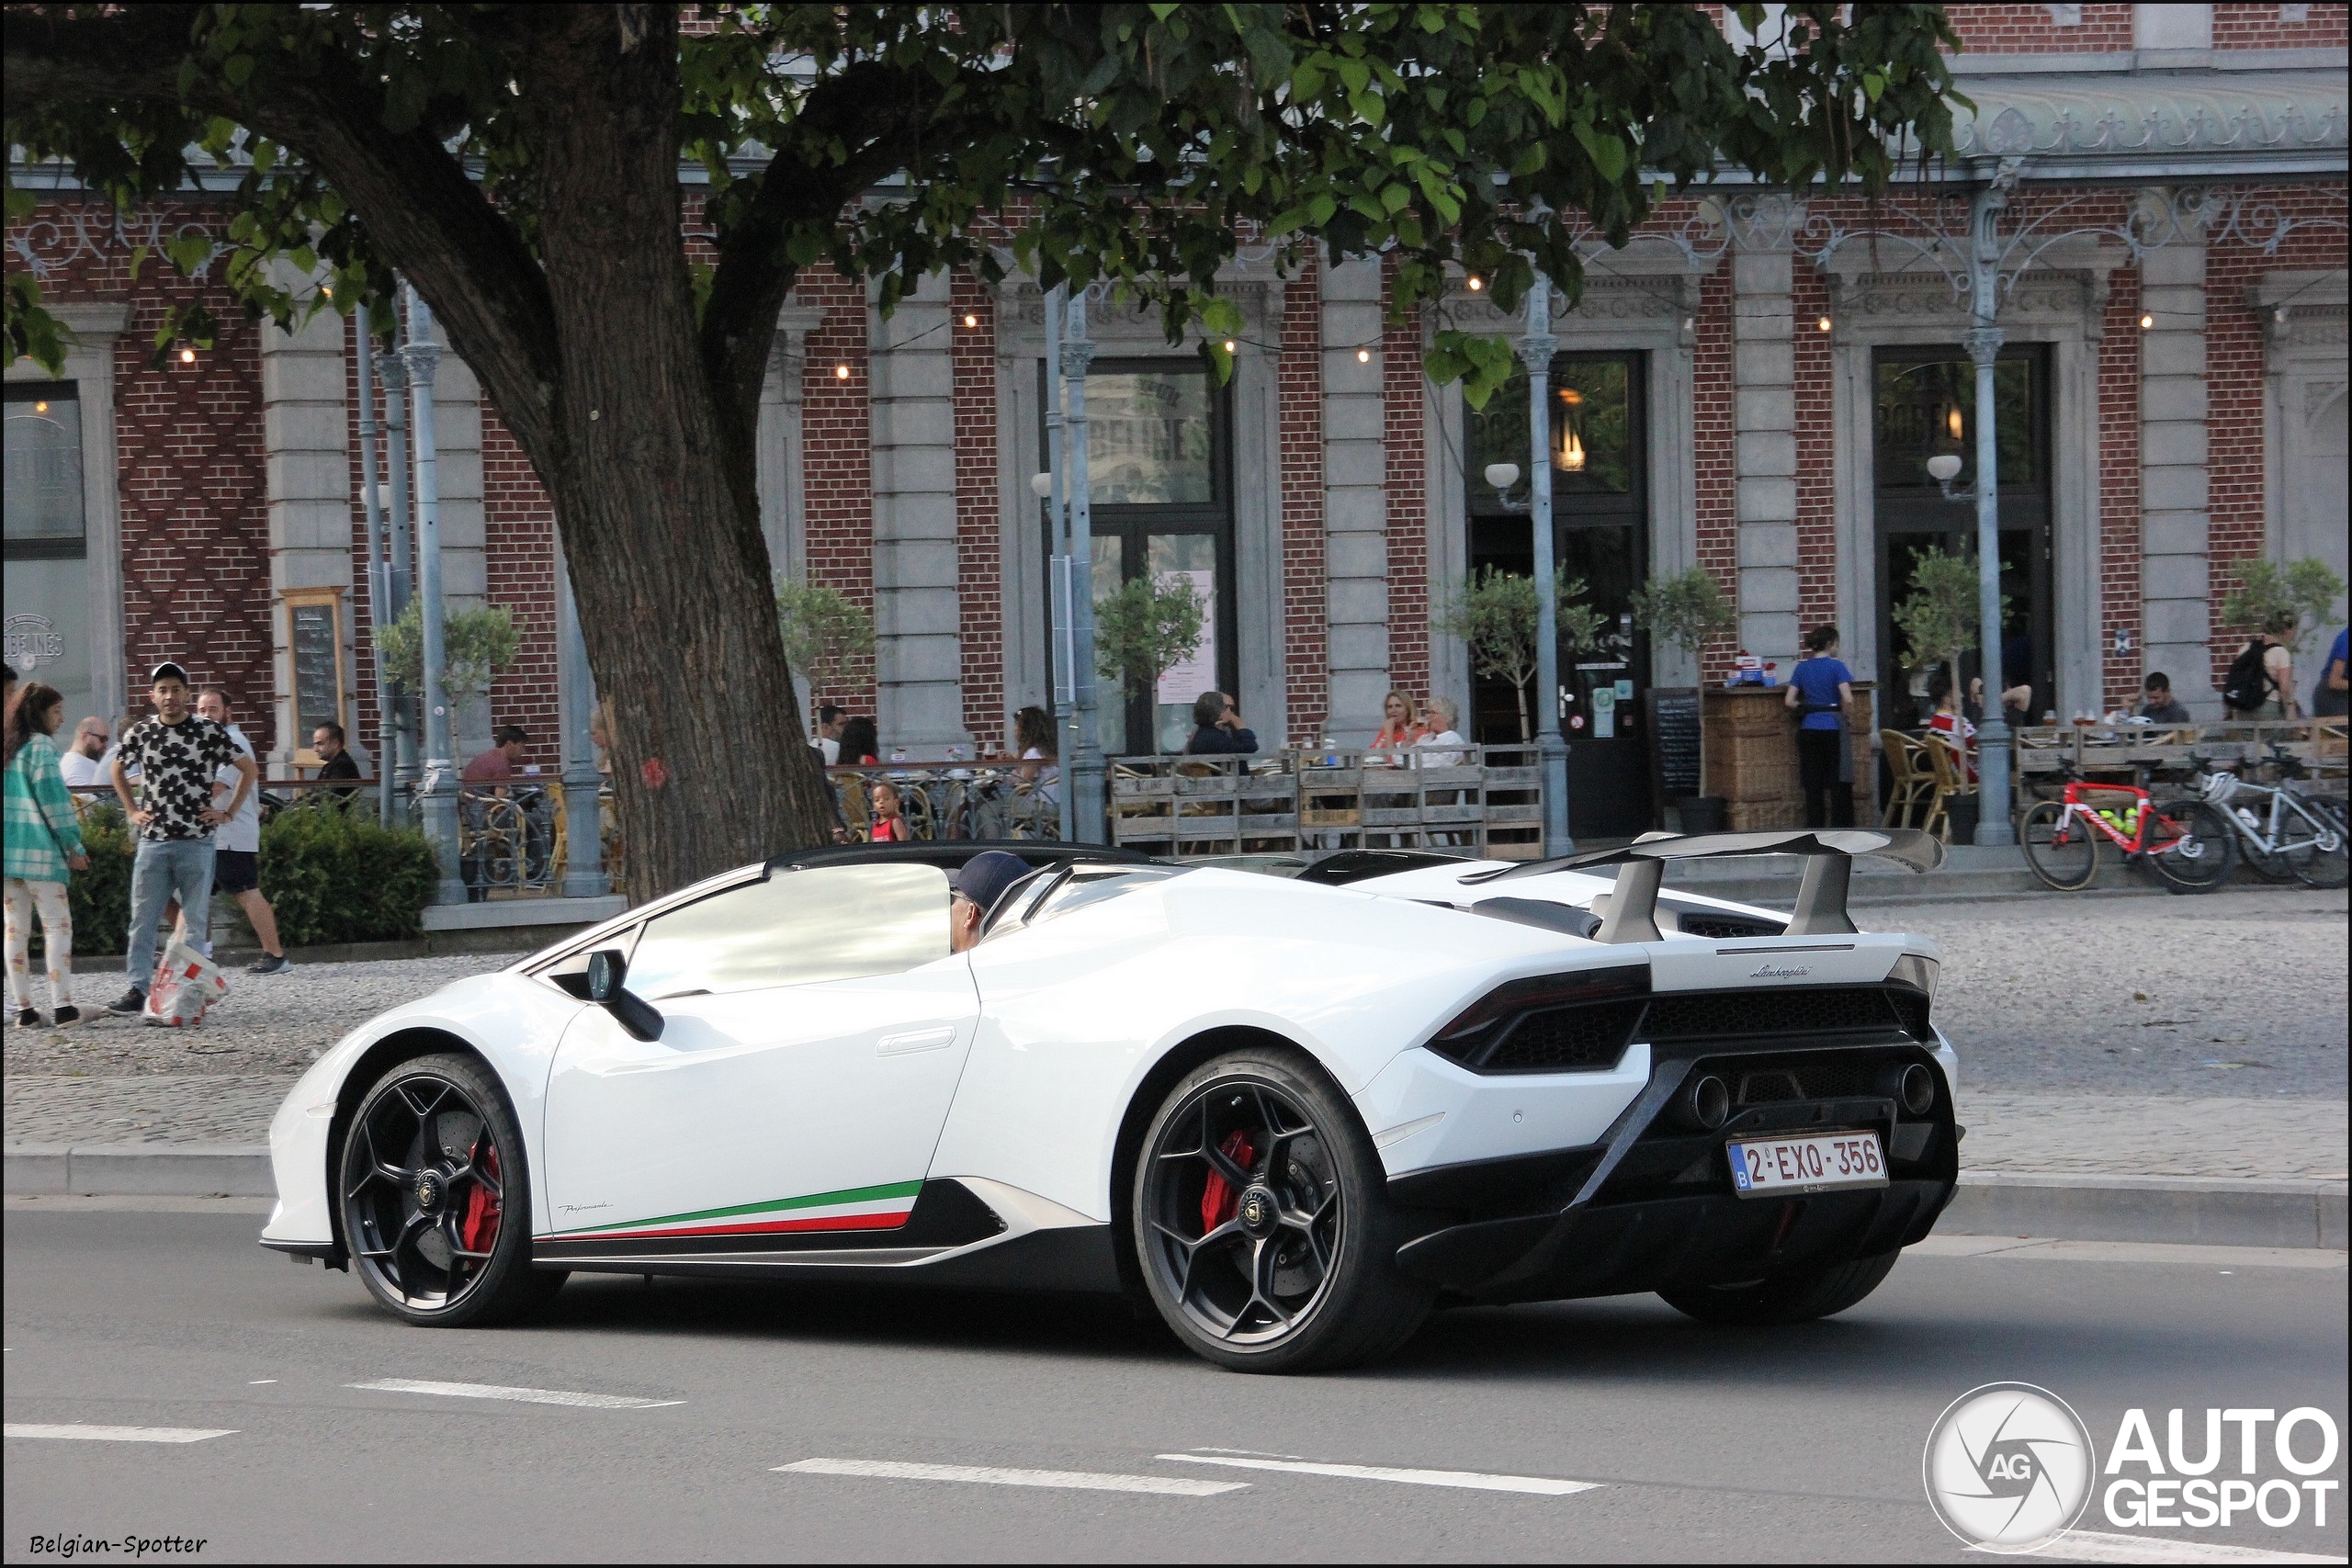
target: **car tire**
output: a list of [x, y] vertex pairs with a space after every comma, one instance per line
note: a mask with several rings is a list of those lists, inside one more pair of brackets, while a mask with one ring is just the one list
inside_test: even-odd
[[1731, 1286], [1690, 1288], [1657, 1292], [1668, 1304], [1693, 1319], [1721, 1326], [1766, 1326], [1798, 1323], [1830, 1316], [1854, 1306], [1872, 1292], [1890, 1273], [1901, 1252], [1897, 1249], [1840, 1264], [1786, 1272], [1755, 1282]]
[[336, 1166], [338, 1219], [353, 1270], [383, 1307], [412, 1325], [484, 1327], [516, 1321], [546, 1305], [567, 1276], [532, 1268], [529, 1178], [517, 1121], [494, 1075], [476, 1057], [449, 1052], [413, 1058], [387, 1070], [363, 1097], [347, 1127]]
[[1306, 1056], [1269, 1046], [1225, 1055], [1189, 1073], [1168, 1092], [1139, 1146], [1130, 1215], [1137, 1264], [1151, 1302], [1182, 1343], [1204, 1359], [1227, 1370], [1272, 1373], [1304, 1372], [1362, 1364], [1391, 1354], [1417, 1330], [1432, 1305], [1433, 1289], [1402, 1276], [1394, 1259], [1406, 1235], [1385, 1196], [1385, 1171], [1352, 1105]]

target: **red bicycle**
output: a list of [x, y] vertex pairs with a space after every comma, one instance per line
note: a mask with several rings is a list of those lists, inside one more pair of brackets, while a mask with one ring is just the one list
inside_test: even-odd
[[2090, 886], [2098, 873], [2102, 841], [2113, 843], [2128, 859], [2141, 859], [2174, 894], [2204, 893], [2228, 881], [2237, 855], [2236, 836], [2218, 808], [2199, 799], [2158, 803], [2147, 790], [2132, 785], [2087, 782], [2071, 764], [2061, 761], [2060, 772], [2066, 781], [2062, 799], [2041, 801], [2026, 813], [2020, 827], [2020, 840], [2030, 869], [2051, 888], [2070, 892]]

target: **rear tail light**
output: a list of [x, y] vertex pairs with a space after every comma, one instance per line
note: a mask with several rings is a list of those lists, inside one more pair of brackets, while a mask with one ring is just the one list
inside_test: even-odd
[[1428, 1048], [1457, 1061], [1469, 1061], [1513, 1019], [1525, 1012], [1588, 1003], [1612, 1001], [1645, 995], [1651, 989], [1649, 965], [1642, 964], [1524, 978], [1498, 987], [1435, 1032]]

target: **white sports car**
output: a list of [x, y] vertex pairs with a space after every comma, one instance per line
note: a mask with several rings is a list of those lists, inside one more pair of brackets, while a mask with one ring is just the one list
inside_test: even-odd
[[[1521, 1302], [1649, 1292], [1709, 1322], [1776, 1324], [1833, 1314], [1863, 1298], [1950, 1201], [1957, 1171], [1953, 1052], [1931, 1021], [1937, 950], [1918, 937], [1856, 932], [1844, 909], [1850, 855], [1881, 854], [1926, 870], [1940, 851], [1916, 832], [1832, 831], [1651, 839], [1611, 854], [1522, 864], [1390, 851], [1339, 855], [1290, 878], [1057, 846], [1011, 844], [1035, 869], [992, 903], [976, 945], [952, 952], [950, 873], [985, 845], [946, 844], [812, 850], [707, 881], [517, 963], [391, 1010], [341, 1040], [294, 1088], [270, 1131], [278, 1201], [264, 1245], [350, 1268], [390, 1311], [417, 1325], [511, 1320], [548, 1299], [571, 1271], [842, 1278], [1128, 1292], [1150, 1302], [1188, 1348], [1232, 1369], [1286, 1371], [1363, 1361], [1402, 1344], [1436, 1303]], [[1668, 857], [1780, 852], [1809, 857], [1792, 915], [1660, 889]]]

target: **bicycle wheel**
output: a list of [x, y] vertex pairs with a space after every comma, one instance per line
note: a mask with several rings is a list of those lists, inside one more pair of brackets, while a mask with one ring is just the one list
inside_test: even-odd
[[2182, 801], [2149, 807], [2157, 817], [2146, 834], [2145, 862], [2170, 892], [2184, 894], [2207, 893], [2227, 882], [2237, 860], [2237, 834], [2220, 808], [2202, 801]]
[[2061, 801], [2041, 801], [2025, 815], [2020, 829], [2020, 841], [2030, 869], [2052, 890], [2074, 891], [2088, 886], [2098, 874], [2101, 837], [2079, 811], [2071, 821]]
[[2307, 802], [2300, 802], [2309, 807], [2309, 818], [2291, 814], [2285, 833], [2296, 840], [2281, 848], [2278, 857], [2295, 879], [2313, 888], [2338, 888], [2347, 885], [2346, 837], [2341, 820], [2333, 813]]

